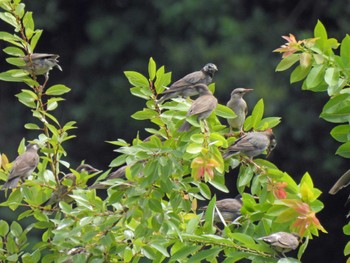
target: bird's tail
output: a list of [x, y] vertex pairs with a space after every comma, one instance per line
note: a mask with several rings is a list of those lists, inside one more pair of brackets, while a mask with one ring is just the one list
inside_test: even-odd
[[191, 124], [188, 122], [186, 121], [179, 127], [178, 132], [184, 132], [188, 131], [191, 127]]
[[2, 189], [11, 189], [16, 187], [20, 178], [18, 177], [14, 177], [16, 178], [10, 179], [3, 185]]

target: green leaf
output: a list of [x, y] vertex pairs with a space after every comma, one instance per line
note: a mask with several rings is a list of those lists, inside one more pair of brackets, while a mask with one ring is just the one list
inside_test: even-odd
[[338, 84], [339, 76], [340, 76], [338, 68], [331, 67], [326, 69], [324, 77], [325, 82], [330, 86], [333, 86]]
[[15, 17], [15, 16], [8, 12], [0, 12], [0, 19], [14, 27], [17, 28], [19, 25]]
[[218, 104], [216, 110], [215, 108], [215, 113], [216, 115], [227, 119], [231, 118], [235, 118], [237, 115], [228, 107], [221, 104]]
[[138, 111], [132, 115], [130, 116], [133, 118], [137, 120], [144, 120], [151, 119], [159, 115], [158, 114], [155, 110], [153, 110], [145, 108], [141, 111]]
[[333, 138], [339, 142], [346, 143], [344, 142], [350, 141], [350, 126], [349, 124], [345, 124], [343, 125], [339, 125], [333, 128], [330, 133]]
[[349, 222], [343, 227], [343, 231], [345, 235], [350, 235], [350, 222]]
[[290, 76], [290, 83], [294, 83], [302, 80], [308, 75], [311, 69], [311, 66], [304, 68], [299, 65], [292, 71], [292, 72]]
[[264, 104], [263, 99], [260, 99], [254, 107], [254, 108], [251, 115], [252, 117], [252, 127], [255, 129], [257, 129], [263, 116], [264, 112]]
[[23, 24], [25, 28], [26, 37], [29, 39], [31, 38], [34, 32], [34, 21], [32, 16], [32, 12], [26, 12], [23, 18]]
[[64, 85], [60, 84], [52, 86], [51, 87], [47, 89], [45, 93], [46, 95], [57, 96], [67, 93], [71, 90], [71, 89]]
[[139, 73], [134, 71], [124, 71], [124, 73], [131, 85], [135, 86], [133, 87], [149, 88], [149, 83], [146, 77]]
[[21, 90], [23, 91], [15, 95], [18, 98], [20, 102], [28, 107], [32, 108], [36, 108], [36, 103], [34, 102], [38, 99], [36, 94], [33, 92], [29, 90]]
[[150, 99], [150, 96], [149, 95], [144, 93], [143, 90], [143, 88], [139, 87], [134, 87], [130, 89], [131, 94], [135, 95], [134, 96], [142, 98], [148, 100]]
[[21, 58], [17, 57], [9, 57], [11, 58], [7, 58], [6, 60], [9, 64], [14, 65], [18, 67], [22, 67], [26, 65], [25, 61]]
[[314, 37], [316, 37], [321, 39], [326, 40], [328, 39], [328, 35], [326, 30], [324, 26], [320, 20], [319, 19], [314, 29]]
[[20, 57], [25, 55], [24, 51], [21, 49], [17, 47], [9, 46], [11, 47], [7, 47], [3, 49], [4, 52], [9, 55], [14, 56]]
[[171, 72], [169, 72], [165, 73], [165, 70], [164, 65], [157, 70], [156, 77], [155, 85], [157, 94], [159, 94], [164, 91], [165, 87], [166, 87], [170, 84], [171, 80], [171, 76], [172, 76]]
[[307, 89], [311, 89], [316, 87], [320, 85], [322, 82], [324, 78], [324, 75], [325, 69], [323, 65], [315, 65], [311, 70], [308, 75], [305, 81]]
[[347, 143], [344, 143], [337, 149], [336, 154], [337, 154], [345, 158], [350, 158], [350, 142], [345, 142]]
[[148, 69], [149, 77], [151, 81], [153, 81], [156, 75], [156, 64], [152, 57], [149, 60]]
[[277, 66], [276, 69], [277, 72], [286, 70], [292, 66], [298, 61], [299, 61], [300, 55], [301, 54], [292, 54], [287, 57], [281, 60]]
[[[25, 4], [21, 3], [17, 4], [19, 3], [16, 3], [15, 14], [16, 15], [21, 18], [23, 17], [25, 10]], [[19, 2], [18, 0], [16, 1]], [[14, 2], [16, 2], [15, 0]]]
[[208, 259], [210, 263], [212, 257], [216, 258], [219, 253], [222, 249], [223, 248], [217, 247], [211, 247], [213, 248], [203, 250], [189, 258], [190, 259], [186, 262], [189, 263], [195, 263], [202, 262], [206, 259]]
[[31, 130], [41, 130], [41, 128], [36, 124], [32, 123], [28, 123], [24, 125], [25, 128]]
[[0, 235], [1, 237], [5, 237], [9, 231], [9, 226], [7, 222], [3, 220], [0, 220]]
[[202, 182], [201, 181], [198, 185], [198, 187], [200, 191], [200, 192], [203, 196], [204, 197], [207, 199], [210, 199], [211, 197], [211, 193], [210, 189], [208, 185]]
[[344, 255], [347, 256], [350, 254], [350, 241], [348, 242], [347, 243], [344, 249]]
[[0, 32], [0, 39], [4, 41], [8, 42], [20, 48], [23, 48], [22, 43], [22, 38], [21, 40], [18, 36], [10, 34], [11, 33], [5, 32]]
[[151, 247], [152, 247], [157, 250], [166, 257], [169, 257], [170, 256], [167, 250], [167, 245], [164, 243], [156, 242], [158, 243], [151, 243]]
[[203, 148], [204, 147], [200, 144], [194, 143], [190, 143], [186, 149], [186, 153], [187, 152], [191, 154], [197, 154], [201, 152]]
[[149, 199], [149, 208], [155, 212], [162, 213], [163, 211], [161, 203], [159, 199], [158, 199], [153, 198]]
[[22, 235], [23, 230], [21, 226], [18, 222], [14, 221], [11, 223], [10, 230], [11, 234], [15, 237], [20, 237], [21, 233]]
[[237, 241], [238, 241], [243, 244], [248, 245], [246, 246], [252, 245], [254, 244], [255, 246], [255, 242], [254, 239], [250, 236], [246, 234], [242, 233], [233, 233], [229, 236], [232, 238]]
[[34, 34], [31, 39], [30, 41], [30, 45], [32, 49], [32, 53], [33, 52], [36, 46], [38, 41], [40, 38], [43, 31], [44, 30], [36, 30], [35, 29]]
[[243, 187], [249, 184], [254, 174], [253, 170], [248, 166], [246, 167], [241, 166], [240, 168], [239, 177], [237, 183], [239, 188]]
[[257, 129], [258, 130], [262, 131], [267, 129], [269, 128], [273, 128], [278, 125], [281, 121], [281, 118], [279, 117], [266, 117], [268, 118], [263, 118], [259, 123]]
[[216, 196], [213, 196], [213, 197], [210, 201], [206, 209], [205, 214], [205, 222], [203, 227], [204, 229], [207, 233], [211, 233], [213, 229], [214, 213], [215, 206], [216, 202]]
[[5, 72], [1, 72], [0, 75], [0, 80], [12, 82], [22, 82], [29, 81], [32, 79], [28, 77], [28, 72], [24, 70], [20, 69], [16, 69], [14, 70], [10, 70]]
[[131, 248], [127, 246], [123, 251], [123, 256], [124, 262], [129, 262], [131, 261], [133, 257], [133, 253]]
[[193, 246], [184, 243], [183, 245], [184, 247], [178, 250], [171, 256], [170, 261], [170, 262], [174, 262], [179, 260], [182, 259], [187, 258], [189, 255], [194, 253], [200, 249], [201, 249], [201, 246], [197, 246], [191, 245]]
[[326, 103], [320, 115], [320, 117], [330, 122], [336, 123], [349, 122], [350, 122], [350, 94], [342, 94], [333, 97]]
[[350, 66], [350, 35], [349, 37], [348, 33], [342, 41], [340, 49], [340, 53], [341, 59], [343, 63], [343, 66], [349, 68]]

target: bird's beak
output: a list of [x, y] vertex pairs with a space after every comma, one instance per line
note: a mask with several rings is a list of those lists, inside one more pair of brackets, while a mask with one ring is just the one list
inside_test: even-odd
[[255, 89], [248, 88], [246, 90], [245, 88], [245, 93], [253, 91]]

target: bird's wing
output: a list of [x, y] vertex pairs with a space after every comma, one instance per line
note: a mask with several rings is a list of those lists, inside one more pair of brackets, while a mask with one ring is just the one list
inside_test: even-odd
[[215, 104], [217, 104], [217, 100], [214, 96], [210, 95], [203, 95], [205, 96], [201, 96], [196, 99], [191, 106], [188, 112], [188, 116], [195, 115], [211, 110], [215, 108]]
[[24, 174], [33, 169], [37, 166], [38, 162], [38, 158], [36, 153], [32, 153], [26, 152], [16, 158], [12, 169], [8, 178], [9, 179], [11, 179]]
[[292, 242], [291, 237], [290, 237], [287, 235], [281, 235], [278, 239], [279, 246], [285, 248], [291, 248]]
[[169, 93], [178, 92], [180, 92], [187, 89], [190, 86], [188, 85], [193, 85], [190, 83], [186, 83], [188, 84], [183, 84], [180, 86], [173, 86], [173, 85], [167, 89], [163, 91], [161, 95]]
[[176, 88], [191, 85], [193, 85], [204, 79], [205, 77], [204, 73], [201, 71], [196, 71], [187, 75], [173, 83], [170, 87], [171, 88]]
[[248, 135], [250, 134], [248, 134], [235, 141], [234, 144], [229, 147], [229, 150], [237, 151], [244, 150], [248, 151], [251, 150], [255, 150], [256, 148], [253, 138]]
[[216, 204], [220, 211], [231, 211], [240, 210], [242, 206], [242, 204], [237, 200], [233, 198], [226, 198], [228, 199], [223, 199], [216, 202]]

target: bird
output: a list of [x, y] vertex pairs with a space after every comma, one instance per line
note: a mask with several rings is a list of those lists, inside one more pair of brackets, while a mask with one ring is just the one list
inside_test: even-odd
[[21, 66], [20, 68], [24, 69], [35, 75], [45, 75], [45, 79], [47, 80], [48, 79], [49, 71], [56, 67], [61, 71], [62, 71], [62, 69], [58, 62], [59, 55], [55, 54], [39, 53], [33, 53], [33, 54], [26, 56], [22, 57], [22, 58], [26, 64], [25, 66]]
[[17, 185], [20, 179], [22, 179], [26, 178], [31, 175], [38, 165], [39, 161], [39, 156], [37, 152], [39, 148], [40, 147], [36, 144], [29, 143], [26, 148], [26, 151], [20, 155], [15, 159], [14, 163], [7, 180], [3, 186], [2, 189], [11, 189], [17, 187]]
[[207, 63], [201, 70], [193, 72], [176, 81], [167, 89], [161, 94], [163, 96], [156, 102], [161, 103], [166, 100], [180, 96], [186, 97], [190, 97], [198, 94], [198, 91], [193, 86], [200, 83], [208, 85], [212, 82], [215, 72], [219, 70], [216, 65], [212, 63]]
[[234, 130], [239, 130], [242, 134], [243, 132], [243, 127], [246, 116], [248, 112], [248, 109], [247, 104], [243, 97], [246, 93], [253, 91], [253, 89], [243, 88], [235, 88], [231, 93], [231, 97], [229, 101], [228, 101], [226, 105], [236, 114], [236, 118], [229, 119], [227, 120], [230, 127], [230, 133]]
[[[68, 195], [71, 194], [72, 190], [76, 185], [76, 177], [74, 173], [67, 173], [60, 181], [60, 183], [55, 191], [52, 192], [50, 199], [43, 203], [42, 206], [46, 206], [50, 205], [55, 204], [62, 200], [68, 203], [74, 200]], [[79, 173], [81, 173], [85, 172], [89, 174], [100, 172], [101, 171], [88, 164], [82, 164], [77, 167], [75, 171]], [[71, 180], [71, 185], [70, 187], [66, 185], [62, 184], [63, 180]]]
[[[216, 206], [225, 221], [231, 223], [241, 215], [242, 201], [241, 195], [236, 196], [238, 197], [233, 198], [229, 198], [223, 199], [216, 201]], [[219, 223], [223, 222], [222, 221], [215, 208], [214, 213], [214, 222]], [[207, 207], [208, 206], [204, 206], [204, 207], [199, 208], [199, 210], [206, 211]]]
[[[197, 84], [192, 87], [197, 90], [199, 94], [199, 97], [194, 101], [193, 102], [188, 111], [186, 115], [187, 117], [191, 116], [196, 115], [199, 121], [207, 118], [217, 106], [218, 102], [216, 98], [213, 95], [208, 88], [208, 86], [204, 84]], [[185, 120], [186, 121], [182, 124], [178, 130], [179, 132], [183, 132], [187, 131], [191, 128], [191, 124]]]
[[335, 194], [341, 189], [347, 187], [350, 183], [350, 169], [344, 173], [336, 182], [329, 191], [329, 195], [330, 194], [334, 195]]
[[267, 130], [262, 132], [251, 132], [244, 135], [237, 140], [230, 146], [228, 147], [227, 152], [223, 154], [223, 158], [227, 158], [235, 154], [240, 153], [247, 156], [251, 159], [256, 156], [260, 155], [262, 153], [267, 149], [267, 157], [276, 146], [277, 142], [271, 128]]
[[289, 251], [297, 249], [299, 245], [299, 238], [300, 238], [297, 234], [293, 233], [284, 232], [280, 231], [282, 232], [277, 232], [270, 235], [261, 237], [256, 240], [262, 240], [271, 245], [276, 251], [280, 252], [284, 255], [285, 252], [289, 252]]

